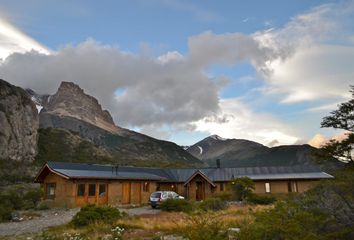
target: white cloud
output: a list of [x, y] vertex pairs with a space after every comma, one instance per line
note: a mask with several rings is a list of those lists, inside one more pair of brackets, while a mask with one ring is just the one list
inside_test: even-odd
[[299, 139], [290, 131], [288, 126], [278, 120], [272, 115], [264, 113], [258, 113], [253, 111], [245, 104], [238, 99], [223, 99], [220, 103], [221, 110], [218, 116], [224, 116], [224, 121], [217, 121], [206, 118], [196, 122], [195, 123], [197, 131], [207, 132], [211, 134], [216, 134], [226, 138], [232, 138], [247, 139], [259, 142], [265, 145], [272, 143], [274, 145], [292, 144]]
[[258, 71], [262, 73], [265, 79], [269, 85], [268, 88], [273, 88], [273, 93], [276, 92], [283, 94], [282, 103], [291, 103], [316, 100], [327, 98], [336, 102], [346, 96], [349, 85], [353, 82], [354, 76], [354, 47], [350, 39], [353, 34], [348, 23], [354, 19], [354, 2], [347, 2], [335, 4], [327, 4], [317, 7], [306, 13], [292, 18], [291, 21], [282, 28], [269, 31], [259, 32], [253, 35], [262, 45], [273, 49], [280, 56], [276, 59], [270, 59], [266, 64], [266, 68], [257, 66]]
[[10, 24], [5, 20], [0, 18], [0, 59], [4, 59], [14, 52], [20, 52], [22, 53], [34, 50], [41, 53], [48, 54], [50, 53], [50, 50], [33, 39], [21, 32], [21, 31]]

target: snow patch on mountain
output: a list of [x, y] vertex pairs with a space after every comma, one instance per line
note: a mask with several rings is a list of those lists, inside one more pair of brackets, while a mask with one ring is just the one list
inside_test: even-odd
[[223, 138], [217, 135], [211, 135], [210, 138], [217, 140], [219, 140], [224, 141], [228, 139], [224, 138]]
[[200, 151], [199, 155], [202, 155], [203, 151], [203, 148], [200, 146], [196, 146], [198, 147]]

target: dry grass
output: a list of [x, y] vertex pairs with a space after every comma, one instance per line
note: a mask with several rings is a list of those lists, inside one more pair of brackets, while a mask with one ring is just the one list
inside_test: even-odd
[[[193, 231], [201, 227], [204, 223], [213, 225], [216, 223], [225, 228], [238, 226], [243, 222], [253, 222], [253, 213], [266, 210], [273, 207], [271, 206], [256, 206], [248, 205], [244, 206], [232, 205], [225, 210], [213, 212], [202, 212], [194, 214], [188, 214], [180, 212], [162, 212], [158, 214], [147, 214], [139, 216], [126, 216], [116, 222], [114, 226], [122, 226], [125, 230], [123, 235], [123, 239], [147, 239], [151, 238], [157, 234], [171, 234], [175, 233], [180, 234], [184, 231]], [[65, 225], [52, 228], [47, 231], [49, 233], [60, 235], [64, 233], [74, 234], [79, 233], [85, 236], [89, 236], [92, 240], [99, 239], [110, 234], [112, 226], [100, 223], [102, 224], [94, 224], [84, 228], [75, 229], [69, 225]], [[5, 240], [18, 239], [31, 239], [27, 237], [33, 236], [35, 235], [27, 235], [12, 237], [6, 237], [0, 238]]]
[[[118, 220], [117, 224], [125, 227], [126, 228], [143, 229], [149, 231], [177, 232], [176, 230], [187, 226], [190, 222], [191, 215], [185, 213], [179, 212], [162, 212], [158, 214], [148, 214], [142, 215], [138, 217], [129, 217], [119, 220]], [[201, 212], [199, 216], [209, 217], [217, 220], [228, 226], [233, 226], [238, 225], [241, 221], [248, 220], [248, 221], [253, 218], [253, 213], [266, 210], [273, 206], [249, 206], [251, 205], [241, 206], [231, 205], [225, 210], [214, 212], [210, 212], [202, 213]]]

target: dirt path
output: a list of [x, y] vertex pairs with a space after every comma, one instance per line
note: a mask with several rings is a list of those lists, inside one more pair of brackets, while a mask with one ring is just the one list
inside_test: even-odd
[[[67, 210], [61, 209], [41, 211], [35, 212], [42, 216], [33, 219], [20, 222], [16, 222], [0, 223], [0, 236], [19, 235], [27, 233], [33, 233], [40, 232], [50, 227], [56, 226], [68, 223], [72, 218], [80, 209], [76, 208]], [[143, 207], [126, 209], [119, 209], [131, 215], [156, 214], [160, 212], [160, 210], [155, 210], [147, 206]]]

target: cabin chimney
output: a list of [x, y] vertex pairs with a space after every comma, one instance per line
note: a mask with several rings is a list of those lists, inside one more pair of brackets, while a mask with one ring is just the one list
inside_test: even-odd
[[220, 159], [216, 159], [216, 167], [219, 168], [220, 168]]

